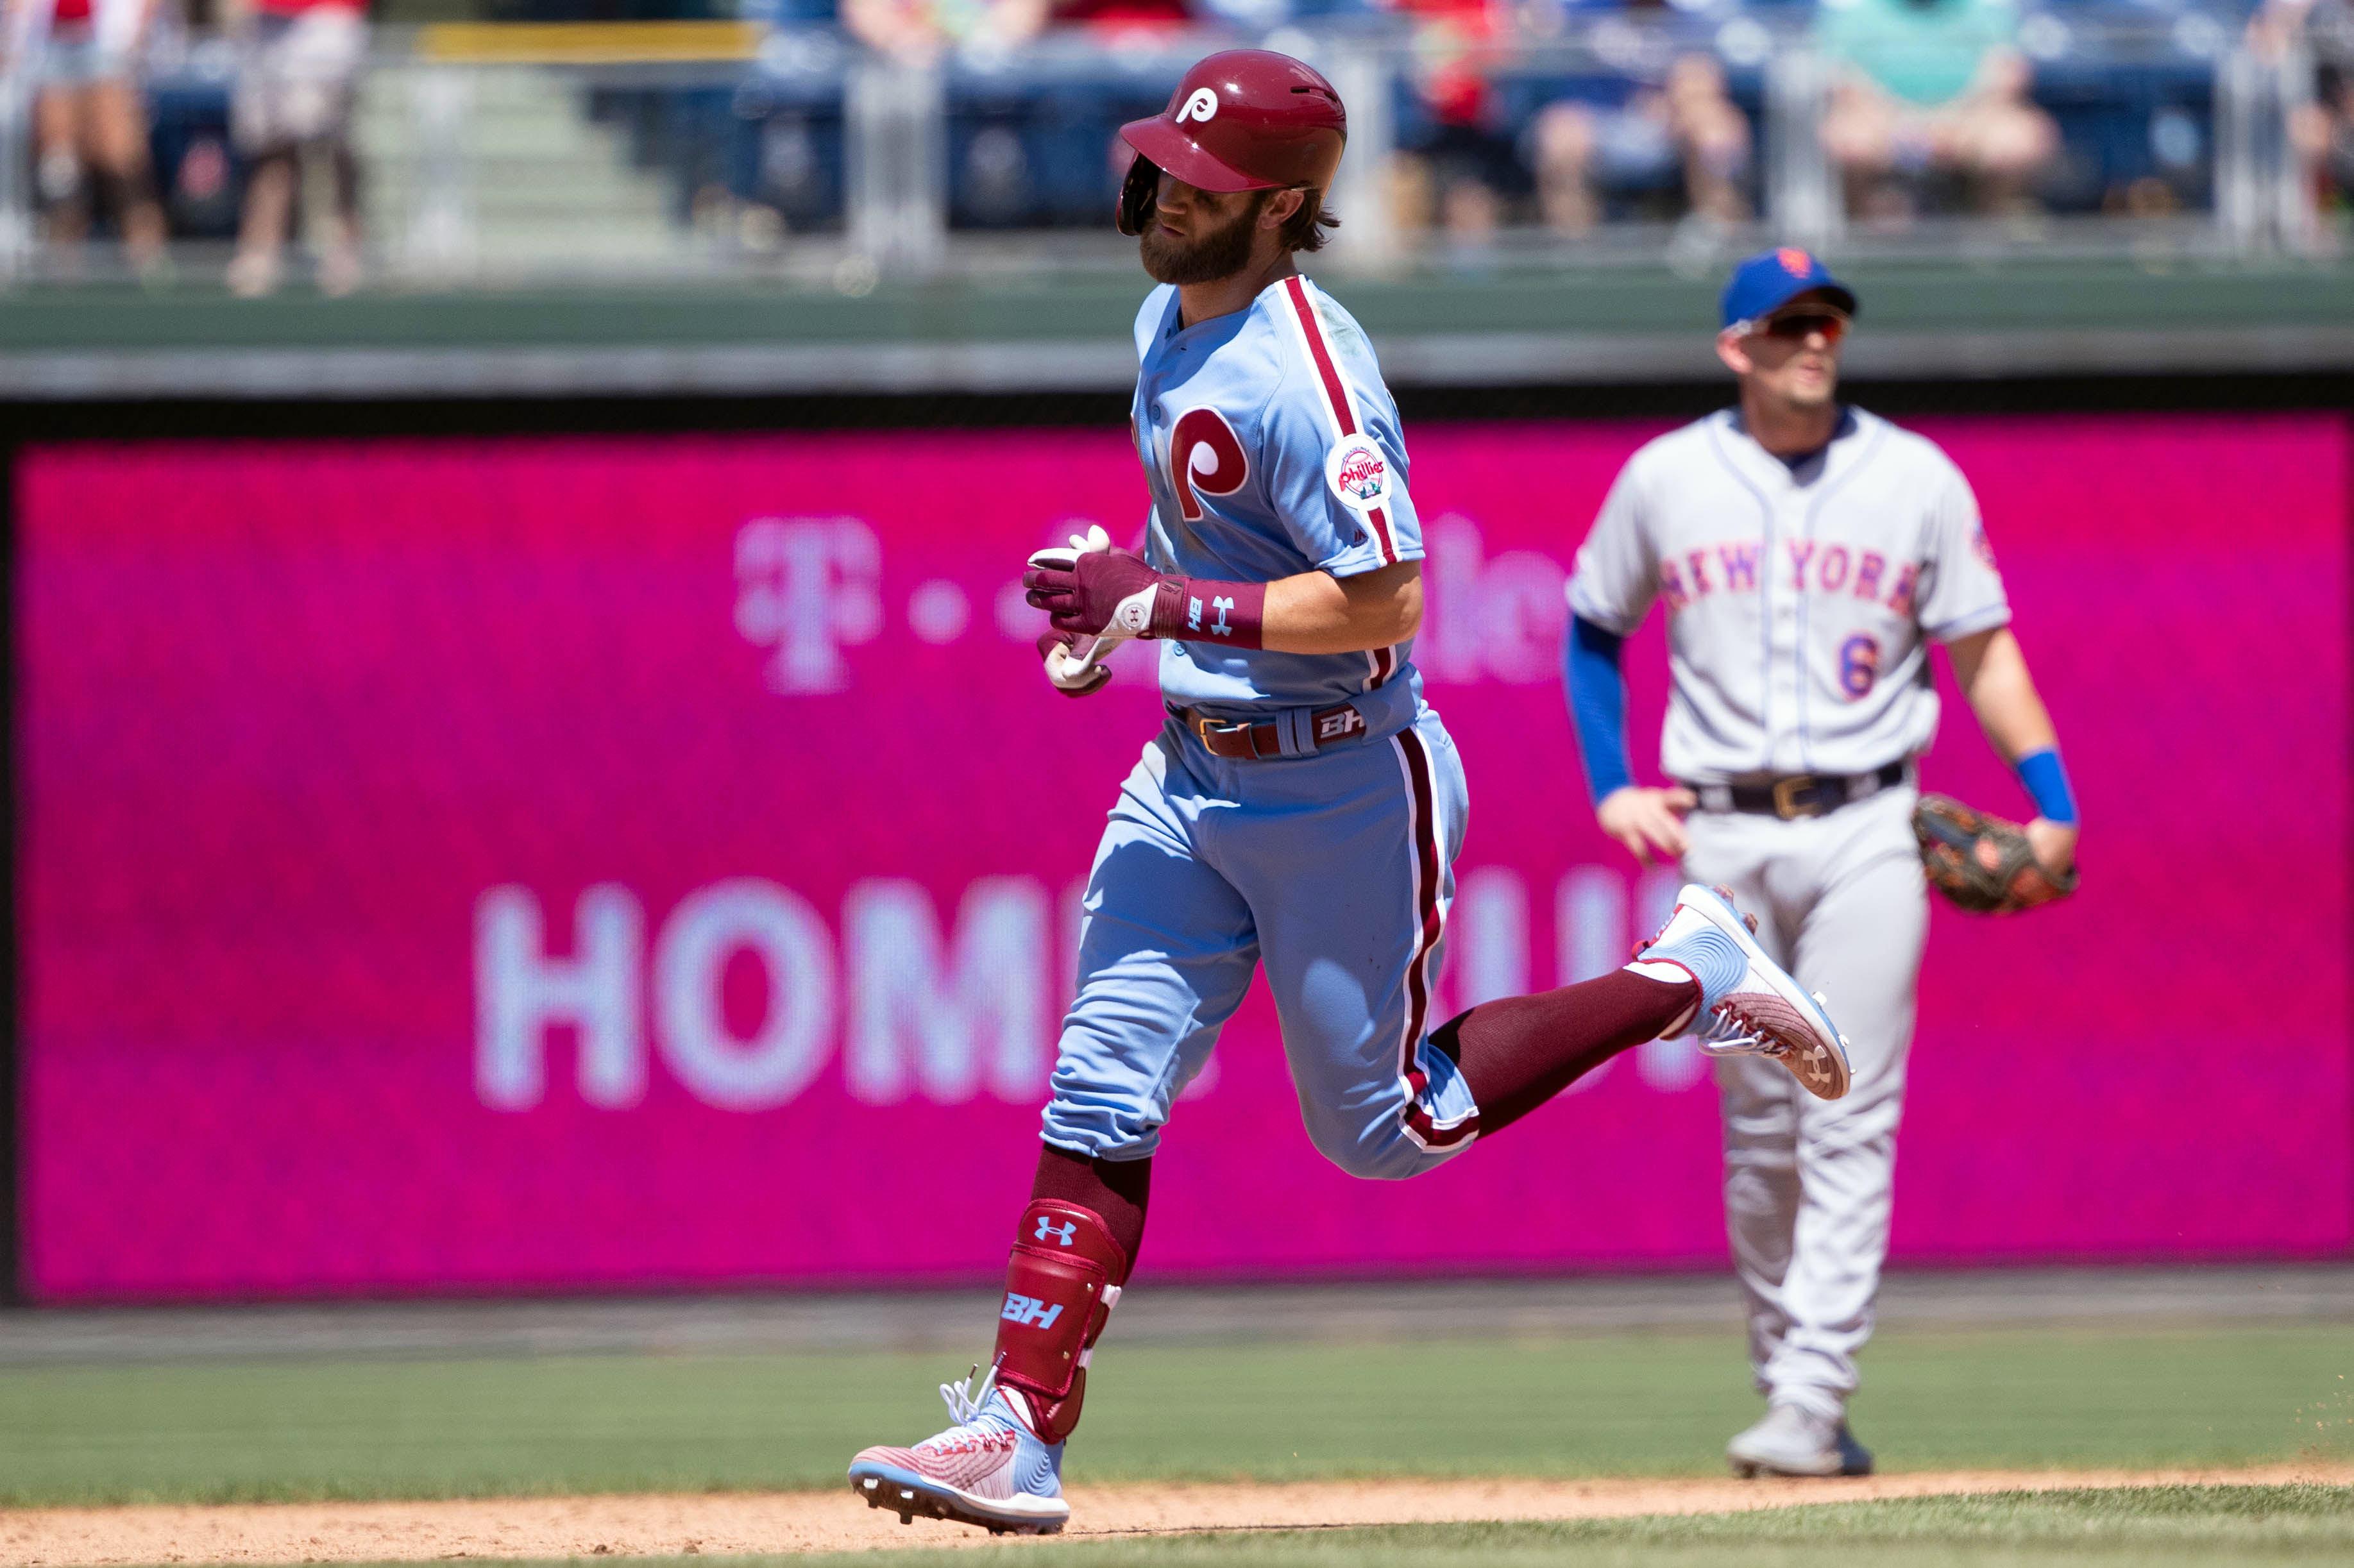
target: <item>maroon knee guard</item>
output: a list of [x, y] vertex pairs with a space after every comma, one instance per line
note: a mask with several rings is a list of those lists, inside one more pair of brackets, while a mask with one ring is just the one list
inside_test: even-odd
[[1087, 1362], [1129, 1272], [1129, 1261], [1102, 1217], [1086, 1207], [1055, 1199], [1034, 1199], [1023, 1213], [1011, 1254], [995, 1352], [999, 1383], [1024, 1394], [1037, 1436], [1048, 1443], [1061, 1442], [1076, 1425], [1084, 1395]]

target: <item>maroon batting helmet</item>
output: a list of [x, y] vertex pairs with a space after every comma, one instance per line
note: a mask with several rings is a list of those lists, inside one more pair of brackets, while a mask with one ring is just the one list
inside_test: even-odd
[[1139, 155], [1122, 189], [1119, 226], [1122, 233], [1141, 233], [1150, 211], [1154, 180], [1142, 174], [1149, 164], [1204, 191], [1222, 192], [1288, 188], [1326, 189], [1337, 170], [1346, 139], [1346, 117], [1339, 94], [1322, 75], [1297, 58], [1267, 50], [1238, 49], [1215, 53], [1196, 63], [1181, 80], [1162, 114], [1124, 124], [1120, 136]]

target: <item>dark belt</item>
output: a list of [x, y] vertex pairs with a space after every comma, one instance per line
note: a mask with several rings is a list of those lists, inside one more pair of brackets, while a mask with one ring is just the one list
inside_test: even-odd
[[1770, 815], [1787, 821], [1821, 816], [1903, 783], [1908, 774], [1908, 766], [1900, 760], [1871, 773], [1853, 775], [1795, 775], [1760, 783], [1733, 783], [1685, 784], [1699, 797], [1700, 810]]
[[[1282, 754], [1280, 725], [1272, 721], [1221, 721], [1192, 709], [1170, 705], [1167, 712], [1182, 723], [1212, 755], [1224, 758], [1253, 760], [1278, 758]], [[1341, 740], [1361, 737], [1368, 732], [1365, 718], [1352, 704], [1343, 704], [1314, 711], [1310, 716], [1310, 733], [1317, 748]]]

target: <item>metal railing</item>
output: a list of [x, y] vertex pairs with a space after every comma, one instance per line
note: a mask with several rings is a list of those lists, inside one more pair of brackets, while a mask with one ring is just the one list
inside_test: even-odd
[[[1111, 103], [1151, 104], [1200, 52], [1237, 40], [1203, 35], [1111, 51], [1083, 38], [1052, 35], [1019, 51], [910, 63], [870, 56], [832, 32], [775, 33], [743, 58], [637, 62], [446, 58], [409, 37], [384, 36], [363, 88], [362, 153], [388, 195], [371, 211], [371, 277], [381, 284], [430, 286], [572, 277], [772, 278], [857, 294], [884, 281], [1132, 264], [1130, 249], [1109, 232]], [[2022, 32], [2022, 47], [2047, 70], [2064, 61], [2130, 74], [2153, 58], [2204, 94], [2204, 204], [2154, 216], [1927, 217], [1900, 229], [1854, 225], [1819, 131], [1838, 72], [1803, 31], [1739, 16], [1708, 30], [1632, 37], [1624, 21], [1496, 53], [1484, 69], [1516, 82], [1590, 81], [1697, 48], [1723, 62], [1755, 128], [1755, 218], [1733, 226], [1637, 217], [1572, 236], [1525, 221], [1470, 238], [1402, 223], [1390, 199], [1391, 175], [1414, 152], [1417, 56], [1393, 36], [1343, 32], [1281, 39], [1324, 68], [1351, 106], [1352, 142], [1333, 202], [1345, 217], [1331, 259], [1348, 271], [1612, 260], [1696, 264], [1768, 238], [1886, 254], [2148, 252], [2228, 257], [2309, 254], [2334, 244], [2285, 130], [2310, 93], [2311, 64], [2296, 52], [2260, 58], [2221, 26]], [[1013, 221], [959, 214], [975, 168], [1024, 155], [1023, 102], [1044, 103], [1074, 146], [1100, 132], [1106, 156], [1099, 188], [1101, 224], [1037, 232]], [[64, 275], [39, 238], [27, 136], [31, 85], [0, 77], [0, 281], [41, 281]], [[152, 66], [155, 77], [229, 90], [232, 57], [217, 41], [197, 40]], [[772, 162], [836, 193], [812, 219], [775, 194]], [[179, 275], [202, 282], [228, 257], [226, 238], [175, 246]], [[578, 130], [572, 173], [510, 151], [563, 140], [565, 124]], [[593, 107], [618, 101], [636, 129], [599, 128]], [[508, 222], [528, 196], [537, 227], [522, 238]], [[71, 275], [103, 279], [110, 269], [92, 255]], [[493, 82], [529, 89], [500, 108]], [[609, 181], [578, 177], [609, 164], [620, 172]]]

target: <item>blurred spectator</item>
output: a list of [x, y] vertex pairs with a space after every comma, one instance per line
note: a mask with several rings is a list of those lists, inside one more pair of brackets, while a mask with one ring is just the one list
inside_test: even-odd
[[1750, 168], [1752, 138], [1747, 118], [1731, 100], [1723, 69], [1712, 57], [1693, 52], [1674, 59], [1662, 84], [1639, 90], [1623, 107], [1610, 111], [1574, 101], [1556, 101], [1541, 111], [1533, 128], [1533, 151], [1541, 211], [1545, 223], [1559, 232], [1576, 234], [1590, 228], [1600, 217], [1599, 187], [1655, 189], [1680, 177], [1691, 214], [1717, 224], [1739, 224], [1751, 215], [1743, 185]]
[[[719, 18], [769, 21], [776, 19], [760, 12], [774, 9], [758, 0], [739, 5], [738, 0], [472, 0], [467, 4], [448, 8], [449, 13], [500, 22], [597, 22], [697, 20]], [[399, 21], [426, 20], [444, 8], [410, 5], [395, 16]]]
[[145, 111], [135, 73], [151, 15], [150, 0], [6, 0], [5, 52], [8, 69], [27, 74], [36, 85], [32, 133], [36, 186], [51, 242], [76, 245], [88, 235], [94, 204], [109, 212], [119, 228], [129, 259], [143, 276], [153, 276], [165, 266], [165, 220], [154, 191]]
[[2293, 107], [2288, 129], [2291, 142], [2306, 172], [2318, 206], [2343, 205], [2354, 197], [2354, 0], [2270, 0], [2251, 18], [2250, 43], [2261, 58], [2277, 59], [2290, 48], [2301, 45], [2313, 74], [2311, 101]]
[[841, 18], [851, 32], [871, 48], [906, 61], [920, 63], [934, 59], [949, 50], [970, 45], [1008, 47], [1030, 39], [1043, 27], [1053, 0], [842, 0]]
[[1057, 26], [1081, 26], [1098, 32], [1114, 33], [1135, 30], [1160, 30], [1188, 26], [1196, 20], [1193, 7], [1184, 0], [1052, 0], [1053, 22]]
[[1505, 204], [1526, 196], [1532, 184], [1518, 152], [1518, 127], [1506, 123], [1490, 76], [1505, 57], [1509, 16], [1502, 6], [1484, 0], [1396, 0], [1394, 7], [1411, 25], [1410, 79], [1428, 123], [1402, 139], [1394, 173], [1398, 221], [1408, 229], [1437, 226], [1457, 238], [1476, 240], [1490, 235], [1500, 224]]
[[[1414, 20], [1415, 83], [1429, 124], [1403, 149], [1398, 196], [1402, 221], [1413, 228], [1435, 223], [1458, 238], [1478, 238], [1533, 198], [1533, 216], [1561, 233], [1584, 234], [1601, 219], [1605, 193], [1681, 191], [1693, 212], [1713, 221], [1738, 222], [1749, 216], [1743, 186], [1750, 163], [1751, 132], [1746, 118], [1730, 99], [1723, 69], [1706, 53], [1683, 54], [1616, 103], [1564, 95], [1521, 124], [1503, 111], [1492, 75], [1519, 58], [1518, 8], [1485, 0], [1397, 0]], [[1612, 17], [1665, 22], [1670, 11], [1664, 0], [1606, 0]]]
[[228, 275], [232, 291], [250, 298], [276, 288], [305, 161], [323, 163], [334, 211], [318, 266], [321, 291], [339, 296], [356, 288], [362, 274], [359, 170], [348, 132], [356, 80], [368, 45], [364, 0], [253, 0], [236, 22], [241, 47], [239, 72], [231, 108], [232, 134], [251, 165], [237, 250]]
[[2031, 68], [2012, 45], [2018, 18], [2012, 0], [1826, 0], [1818, 32], [1824, 52], [1840, 69], [1821, 129], [1824, 145], [1846, 182], [1850, 211], [1867, 218], [1900, 221], [1914, 213], [1921, 177], [1940, 175], [1963, 180], [1976, 207], [1989, 212], [2023, 211], [2033, 182], [2060, 150], [2056, 123], [2031, 100]]

